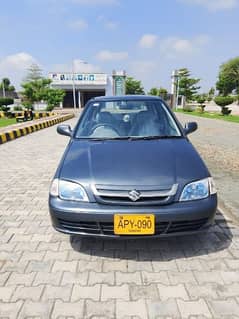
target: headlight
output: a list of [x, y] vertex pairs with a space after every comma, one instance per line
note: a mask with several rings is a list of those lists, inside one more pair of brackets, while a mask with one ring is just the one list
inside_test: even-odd
[[208, 197], [208, 196], [216, 193], [216, 189], [212, 178], [211, 177], [205, 179], [194, 182], [191, 183], [186, 185], [183, 190], [180, 199], [180, 201], [189, 201], [203, 199]]
[[87, 196], [86, 192], [82, 186], [76, 183], [63, 180], [55, 179], [54, 179], [51, 186], [50, 193], [53, 196], [58, 196], [62, 199], [67, 200], [78, 201], [89, 202], [88, 196]]

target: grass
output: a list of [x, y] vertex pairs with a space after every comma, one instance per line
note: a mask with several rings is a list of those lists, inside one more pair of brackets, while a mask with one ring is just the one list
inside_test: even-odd
[[0, 118], [0, 127], [4, 127], [9, 125], [16, 124], [16, 119], [14, 118]]
[[177, 112], [194, 116], [202, 117], [204, 118], [217, 119], [226, 121], [230, 122], [239, 123], [239, 115], [223, 115], [217, 112], [203, 112], [203, 113], [196, 111], [185, 111], [181, 109], [179, 109], [174, 112]]

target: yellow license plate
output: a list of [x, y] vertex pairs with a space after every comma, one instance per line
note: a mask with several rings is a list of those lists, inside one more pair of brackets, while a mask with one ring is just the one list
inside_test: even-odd
[[147, 215], [139, 214], [132, 214], [128, 215], [122, 214], [115, 214], [114, 217], [114, 233], [118, 235], [153, 235], [155, 232], [155, 216], [152, 214], [145, 214]]

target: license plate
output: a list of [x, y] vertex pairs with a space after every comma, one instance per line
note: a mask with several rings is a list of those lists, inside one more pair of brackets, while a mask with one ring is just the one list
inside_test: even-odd
[[114, 217], [114, 233], [118, 235], [153, 235], [155, 232], [155, 216], [152, 214], [144, 214], [146, 215], [140, 214], [132, 214], [128, 215], [122, 214], [115, 214]]

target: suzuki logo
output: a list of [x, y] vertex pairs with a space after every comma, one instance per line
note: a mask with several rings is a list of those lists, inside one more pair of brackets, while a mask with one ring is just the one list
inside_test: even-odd
[[141, 195], [140, 192], [137, 191], [137, 190], [133, 190], [129, 192], [128, 195], [131, 200], [135, 202], [136, 201], [140, 198]]

